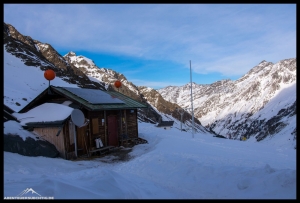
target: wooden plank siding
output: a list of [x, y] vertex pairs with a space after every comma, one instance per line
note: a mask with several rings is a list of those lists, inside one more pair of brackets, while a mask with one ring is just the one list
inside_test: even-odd
[[137, 124], [138, 126], [137, 119], [137, 111], [135, 110], [134, 109], [132, 113], [131, 110], [126, 110], [126, 116], [127, 132], [128, 138], [137, 138], [138, 136], [138, 128]]
[[64, 130], [61, 130], [59, 136], [56, 136], [58, 132], [61, 129], [58, 127], [48, 127], [44, 128], [34, 128], [33, 131], [36, 134], [42, 139], [44, 139], [48, 141], [54, 145], [59, 152], [61, 157], [66, 158], [67, 158], [65, 152], [65, 146], [64, 139], [65, 135], [64, 134]]
[[119, 136], [122, 135], [127, 135], [127, 122], [126, 111], [125, 109], [121, 111], [120, 130]]
[[75, 149], [74, 129], [74, 125], [72, 121], [70, 120], [65, 124], [64, 129], [65, 147], [66, 159], [74, 159], [76, 158]]
[[87, 130], [87, 126], [82, 126], [84, 127], [76, 127], [76, 131], [77, 137], [76, 135], [77, 147], [77, 155], [80, 156], [88, 154], [89, 145], [88, 141]]

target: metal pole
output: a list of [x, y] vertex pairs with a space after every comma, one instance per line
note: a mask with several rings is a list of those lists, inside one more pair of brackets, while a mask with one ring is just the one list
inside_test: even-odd
[[191, 103], [192, 117], [192, 136], [194, 139], [194, 116], [193, 107], [193, 103], [192, 88], [192, 78], [191, 63], [191, 59], [190, 61], [190, 74], [191, 88]]

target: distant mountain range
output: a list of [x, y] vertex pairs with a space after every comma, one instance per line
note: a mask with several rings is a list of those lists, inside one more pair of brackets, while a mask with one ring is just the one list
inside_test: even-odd
[[[226, 80], [218, 81], [209, 85], [200, 85], [193, 82], [193, 99], [196, 131], [209, 131], [215, 134], [225, 136], [231, 135], [235, 139], [240, 139], [241, 135], [248, 138], [253, 136], [259, 141], [271, 136], [284, 136], [288, 139], [296, 139], [296, 58], [283, 60], [275, 64], [269, 62], [263, 61], [237, 81]], [[37, 41], [28, 36], [23, 36], [11, 25], [4, 23], [4, 50], [16, 57], [21, 58], [25, 65], [37, 67], [42, 71], [51, 68], [56, 72], [56, 76], [64, 80], [66, 83], [75, 84], [79, 87], [107, 90], [115, 90], [142, 102], [147, 104], [149, 108], [138, 112], [140, 121], [156, 123], [160, 120], [172, 120], [178, 123], [181, 119], [181, 111], [185, 110], [182, 118], [183, 124], [190, 129], [192, 124], [192, 118], [191, 113], [186, 109], [190, 109], [190, 83], [180, 87], [170, 86], [157, 90], [148, 87], [136, 86], [132, 83], [122, 74], [110, 69], [97, 67], [92, 60], [82, 56], [76, 56], [76, 53], [71, 51], [62, 57], [51, 45]], [[116, 80], [122, 81], [122, 86], [118, 91], [114, 84]]]
[[[263, 61], [253, 68], [246, 74], [236, 81], [226, 80], [218, 81], [210, 85], [203, 85], [193, 84], [194, 96], [194, 113], [204, 126], [224, 136], [229, 135], [237, 139], [243, 136], [249, 137], [254, 136], [259, 141], [266, 137], [275, 135], [286, 136], [290, 139], [296, 139], [296, 58], [280, 60], [278, 63], [274, 64], [270, 62]], [[183, 108], [190, 108], [190, 89], [189, 84], [180, 87], [170, 86], [158, 90], [164, 99], [177, 104]]]

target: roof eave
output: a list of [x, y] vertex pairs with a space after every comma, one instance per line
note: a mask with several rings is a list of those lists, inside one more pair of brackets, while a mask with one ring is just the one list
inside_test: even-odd
[[65, 120], [52, 121], [40, 122], [29, 122], [24, 124], [27, 125], [23, 127], [34, 127], [38, 128], [49, 127], [60, 127], [64, 125], [67, 119], [63, 119]]

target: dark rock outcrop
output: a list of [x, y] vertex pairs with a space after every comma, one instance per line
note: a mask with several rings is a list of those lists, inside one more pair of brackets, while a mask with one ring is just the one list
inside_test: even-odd
[[48, 141], [40, 140], [34, 140], [33, 138], [27, 137], [25, 141], [18, 135], [6, 134], [4, 134], [4, 139], [3, 137], [4, 145], [4, 151], [21, 154], [21, 155], [28, 156], [34, 156], [32, 157], [41, 156], [53, 158], [59, 157], [59, 153], [55, 146], [49, 142]]

